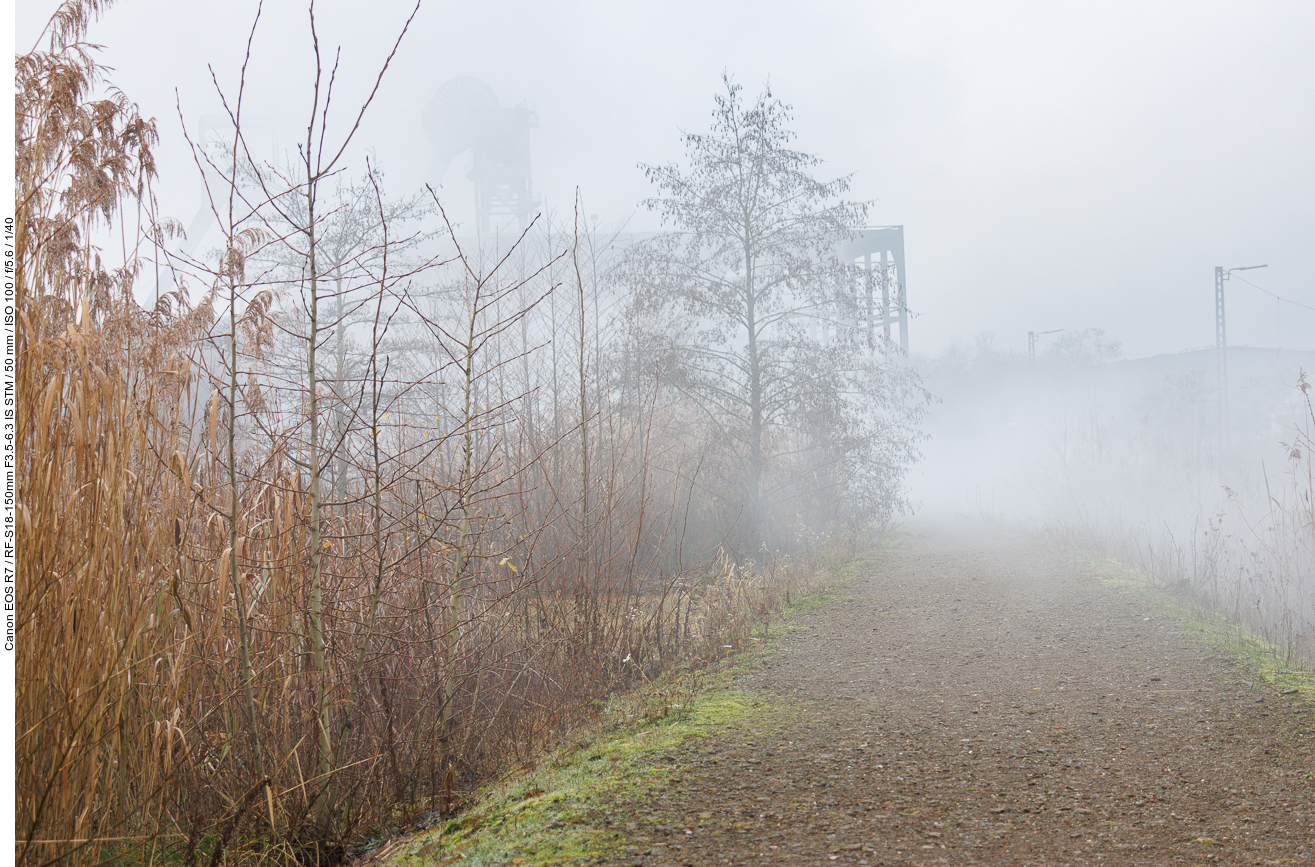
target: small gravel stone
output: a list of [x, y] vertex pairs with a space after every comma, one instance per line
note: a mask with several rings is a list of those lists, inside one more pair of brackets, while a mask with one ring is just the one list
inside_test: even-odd
[[[1315, 739], [1305, 734], [1315, 723], [1315, 705], [1301, 702], [1291, 713], [1269, 714], [1256, 683], [1238, 682], [1238, 668], [1157, 613], [1153, 634], [1146, 633], [1147, 611], [1161, 608], [1149, 592], [1121, 589], [1099, 580], [1112, 577], [1102, 563], [1004, 533], [929, 531], [886, 553], [876, 568], [843, 589], [846, 600], [801, 617], [792, 640], [780, 642], [774, 664], [740, 683], [765, 710], [723, 731], [707, 732], [661, 760], [668, 778], [614, 806], [618, 815], [651, 809], [654, 822], [683, 829], [679, 864], [1078, 864], [1309, 863], [1315, 837]], [[610, 864], [639, 863], [622, 850]]]

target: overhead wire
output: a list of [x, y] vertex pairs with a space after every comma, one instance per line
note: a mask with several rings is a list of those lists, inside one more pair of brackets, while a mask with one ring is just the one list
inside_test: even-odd
[[1315, 311], [1315, 307], [1280, 296], [1240, 276], [1234, 277], [1283, 303], [1291, 304], [1309, 310]]

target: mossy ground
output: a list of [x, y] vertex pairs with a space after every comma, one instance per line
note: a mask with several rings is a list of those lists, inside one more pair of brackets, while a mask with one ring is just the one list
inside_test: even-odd
[[[881, 551], [828, 566], [825, 589], [795, 595], [789, 610], [773, 617], [771, 623], [714, 663], [673, 672], [632, 692], [616, 695], [601, 703], [598, 722], [592, 729], [575, 733], [569, 744], [544, 757], [537, 770], [485, 790], [466, 813], [425, 832], [390, 842], [368, 860], [391, 867], [415, 867], [458, 863], [474, 865], [564, 865], [616, 860], [628, 840], [654, 819], [618, 815], [617, 807], [660, 789], [681, 772], [682, 744], [716, 739], [765, 740], [795, 724], [802, 711], [736, 688], [744, 672], [778, 650], [774, 640], [793, 628], [792, 619], [841, 598], [846, 583], [871, 569], [883, 558]], [[1212, 613], [1192, 596], [1154, 585], [1143, 573], [1108, 558], [1086, 558], [1083, 562], [1087, 575], [1112, 589], [1137, 595], [1141, 603], [1235, 663], [1238, 676], [1281, 694], [1296, 688], [1302, 698], [1315, 703], [1315, 672], [1284, 657], [1271, 644]]]
[[623, 835], [610, 830], [612, 806], [629, 795], [661, 784], [671, 773], [672, 751], [686, 741], [713, 737], [730, 730], [760, 735], [789, 725], [795, 712], [737, 690], [736, 682], [750, 667], [775, 651], [773, 640], [792, 630], [795, 617], [820, 609], [836, 599], [838, 591], [864, 567], [871, 567], [880, 553], [867, 555], [828, 571], [823, 580], [807, 586], [753, 636], [711, 664], [687, 666], [601, 703], [598, 723], [591, 729], [577, 733], [569, 744], [544, 757], [537, 769], [483, 790], [463, 814], [423, 832], [387, 843], [366, 859], [368, 863], [396, 867], [416, 867], [460, 863], [464, 865], [561, 865], [587, 863], [615, 849]]

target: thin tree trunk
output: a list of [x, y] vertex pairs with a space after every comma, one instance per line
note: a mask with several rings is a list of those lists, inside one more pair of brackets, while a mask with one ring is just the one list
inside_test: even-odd
[[589, 532], [590, 512], [589, 496], [590, 490], [589, 422], [587, 397], [586, 358], [586, 303], [582, 277], [578, 260], [579, 232], [579, 194], [577, 189], [577, 197], [574, 241], [572, 249], [572, 259], [577, 283], [579, 307], [578, 361], [579, 393], [582, 500], [581, 534], [582, 558], [585, 569], [585, 580], [589, 578], [590, 546]]
[[761, 508], [760, 500], [763, 459], [762, 450], [763, 418], [762, 370], [757, 335], [754, 259], [750, 241], [751, 229], [746, 219], [744, 252], [745, 256], [745, 320], [748, 341], [747, 346], [750, 370], [750, 452], [746, 483], [745, 519], [747, 524], [748, 546], [749, 552], [756, 556], [762, 545]]
[[316, 819], [321, 830], [327, 831], [334, 811], [333, 790], [328, 783], [334, 768], [330, 730], [331, 723], [328, 696], [329, 687], [325, 654], [323, 618], [321, 461], [319, 450], [319, 411], [317, 365], [317, 341], [319, 324], [315, 218], [316, 183], [308, 160], [307, 217], [306, 230], [309, 285], [309, 321], [307, 345], [309, 435], [308, 452], [310, 499], [309, 525], [311, 597], [310, 636], [315, 694], [316, 737], [319, 755], [318, 772], [322, 781], [322, 795], [317, 802]]
[[463, 351], [463, 404], [462, 465], [459, 480], [461, 518], [453, 557], [453, 581], [449, 601], [446, 631], [444, 678], [440, 736], [440, 744], [445, 754], [450, 756], [451, 738], [455, 723], [454, 707], [456, 682], [456, 663], [459, 649], [460, 629], [463, 613], [464, 576], [471, 560], [471, 493], [474, 459], [474, 423], [477, 413], [476, 380], [477, 327], [483, 283], [476, 280], [469, 309], [468, 326]]
[[229, 582], [234, 589], [239, 636], [239, 660], [244, 709], [247, 719], [248, 735], [258, 777], [265, 778], [263, 759], [254, 694], [249, 633], [245, 595], [239, 576], [238, 550], [237, 546], [239, 501], [235, 455], [235, 436], [237, 412], [237, 346], [236, 287], [230, 274], [229, 281], [229, 386], [228, 403], [229, 415], [226, 440], [228, 484], [230, 497], [228, 546], [229, 552]]

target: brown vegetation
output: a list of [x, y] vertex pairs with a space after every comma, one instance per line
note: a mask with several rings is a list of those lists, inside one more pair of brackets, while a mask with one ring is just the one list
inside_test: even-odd
[[[336, 140], [326, 116], [334, 78], [318, 69], [298, 163], [282, 168], [253, 162], [241, 133], [244, 78], [230, 99], [232, 138], [193, 146], [224, 239], [213, 257], [191, 260], [166, 251], [171, 226], [154, 214], [154, 128], [121, 93], [101, 98], [100, 72], [83, 37], [101, 3], [69, 0], [48, 28], [49, 49], [19, 57], [17, 123], [20, 592], [17, 716], [18, 859], [23, 863], [228, 859], [234, 856], [333, 863], [353, 836], [424, 811], [450, 811], [474, 781], [530, 763], [553, 733], [587, 713], [590, 701], [680, 660], [713, 656], [770, 610], [789, 575], [776, 551], [800, 548], [791, 524], [759, 551], [723, 548], [737, 517], [706, 505], [703, 465], [721, 460], [708, 428], [652, 375], [624, 379], [618, 337], [599, 305], [606, 270], [589, 238], [536, 225], [507, 250], [484, 250], [447, 231], [407, 229], [407, 220], [442, 215], [437, 203], [390, 201], [372, 166], [358, 185], [333, 186], [360, 117]], [[96, 242], [112, 231], [127, 239], [125, 261], [106, 266]]]

